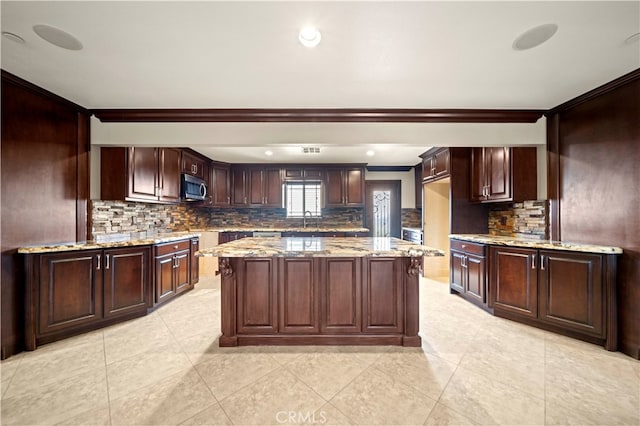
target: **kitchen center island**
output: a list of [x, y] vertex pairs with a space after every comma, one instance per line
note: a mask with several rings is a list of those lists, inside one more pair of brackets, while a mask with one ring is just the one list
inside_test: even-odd
[[219, 346], [258, 345], [389, 345], [420, 346], [419, 325], [419, 279], [423, 256], [444, 256], [443, 251], [394, 238], [322, 238], [276, 237], [272, 238], [245, 238], [199, 251], [196, 256], [219, 256], [219, 272], [221, 276], [221, 319], [222, 335], [219, 340]]

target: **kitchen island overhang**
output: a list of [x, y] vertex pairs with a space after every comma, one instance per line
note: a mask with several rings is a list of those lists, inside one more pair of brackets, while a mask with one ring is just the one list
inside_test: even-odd
[[221, 279], [221, 330], [219, 346], [258, 345], [389, 345], [420, 346], [419, 325], [419, 279], [423, 256], [444, 256], [443, 251], [394, 238], [246, 238], [199, 251], [196, 256], [218, 256]]

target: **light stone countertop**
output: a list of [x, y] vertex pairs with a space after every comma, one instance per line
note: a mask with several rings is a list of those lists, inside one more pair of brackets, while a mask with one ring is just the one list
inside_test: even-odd
[[56, 243], [44, 245], [36, 245], [19, 248], [17, 253], [26, 254], [31, 254], [68, 251], [87, 250], [148, 245], [158, 244], [192, 238], [199, 237], [201, 234], [194, 232], [174, 232], [170, 233], [162, 233], [151, 235], [141, 238], [128, 238], [119, 240], [105, 241], [94, 241], [74, 242]]
[[195, 256], [238, 257], [363, 257], [369, 256], [384, 257], [410, 257], [433, 256], [444, 256], [444, 251], [395, 238], [351, 237], [334, 237], [330, 238], [314, 237], [286, 237], [282, 238], [272, 237], [264, 238], [245, 238], [198, 251]]
[[618, 247], [605, 246], [549, 240], [540, 240], [521, 238], [500, 236], [496, 236], [485, 234], [452, 234], [448, 236], [452, 239], [490, 245], [510, 246], [537, 249], [557, 250], [605, 254], [622, 254], [623, 250]]

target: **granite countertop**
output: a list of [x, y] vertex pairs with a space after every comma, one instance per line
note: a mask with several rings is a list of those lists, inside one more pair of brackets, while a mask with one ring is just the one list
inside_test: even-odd
[[197, 237], [201, 235], [195, 232], [174, 232], [170, 233], [162, 233], [133, 238], [131, 237], [114, 240], [73, 242], [57, 243], [42, 245], [36, 245], [19, 248], [17, 253], [30, 254], [54, 252], [84, 250], [99, 249], [147, 245], [151, 245]]
[[605, 254], [620, 254], [623, 252], [621, 248], [617, 247], [604, 246], [560, 241], [544, 240], [539, 240], [523, 238], [499, 236], [495, 236], [486, 234], [452, 234], [448, 236], [453, 239], [484, 244], [491, 245], [509, 246], [539, 249], [559, 250]]
[[261, 232], [369, 232], [369, 228], [343, 227], [240, 227], [229, 225], [230, 226], [219, 227], [191, 228], [191, 231], [198, 232], [254, 232], [252, 231]]
[[445, 256], [441, 250], [416, 244], [395, 238], [345, 237], [324, 238], [320, 237], [289, 237], [279, 238], [269, 237], [265, 238], [245, 238], [198, 251], [195, 256], [245, 257], [363, 257], [368, 256], [391, 257]]

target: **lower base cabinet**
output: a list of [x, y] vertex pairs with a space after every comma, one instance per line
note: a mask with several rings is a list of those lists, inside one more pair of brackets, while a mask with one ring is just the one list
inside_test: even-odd
[[[384, 257], [356, 258], [349, 257], [325, 258], [270, 257], [266, 258], [221, 258], [223, 312], [221, 346], [233, 346], [245, 344], [379, 344], [403, 344], [407, 346], [419, 346], [418, 325], [418, 276], [412, 272], [416, 265], [408, 258], [388, 258]], [[406, 301], [405, 294], [412, 296]]]
[[490, 247], [490, 256], [492, 260], [492, 272], [490, 280], [491, 304], [496, 315], [516, 320], [595, 343], [602, 344], [609, 350], [617, 350], [617, 323], [615, 277], [616, 256], [587, 253], [498, 247]]
[[149, 286], [151, 276], [149, 266], [149, 261], [151, 250], [149, 246], [25, 255], [25, 266], [27, 271], [26, 290], [26, 338], [25, 347], [29, 350], [34, 350], [37, 345], [61, 339], [123, 320], [146, 314], [151, 301]]
[[157, 245], [155, 247], [155, 291], [154, 306], [166, 302], [182, 292], [194, 288], [190, 278], [191, 270], [191, 240], [180, 241]]
[[461, 295], [466, 299], [486, 309], [488, 308], [487, 287], [486, 248], [484, 245], [467, 242], [463, 242], [456, 240], [450, 240], [450, 291]]

